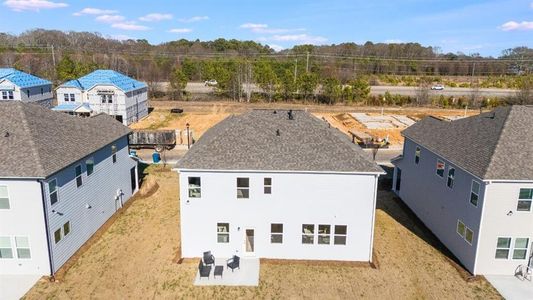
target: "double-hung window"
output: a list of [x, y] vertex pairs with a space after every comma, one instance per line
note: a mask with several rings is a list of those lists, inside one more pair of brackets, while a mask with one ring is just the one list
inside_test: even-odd
[[220, 243], [229, 243], [229, 223], [217, 223], [217, 242]]
[[76, 166], [75, 171], [76, 179], [76, 183], [77, 187], [78, 187], [82, 186], [83, 182], [82, 175], [82, 169], [81, 165], [77, 165], [79, 166]]
[[460, 220], [458, 220], [457, 225], [457, 229], [456, 229], [458, 234], [462, 237], [464, 238], [465, 236], [465, 232], [466, 228], [464, 223]]
[[10, 209], [10, 204], [8, 192], [8, 187], [6, 186], [0, 186], [0, 210], [3, 209]]
[[498, 259], [508, 259], [509, 257], [510, 250], [511, 246], [511, 238], [509, 237], [499, 237], [497, 241], [496, 251], [495, 258]]
[[117, 162], [117, 147], [114, 143], [111, 147], [112, 160], [113, 164]]
[[58, 201], [57, 180], [55, 179], [52, 180], [48, 182], [48, 187], [49, 197], [51, 205], [52, 205], [58, 202]]
[[319, 225], [318, 228], [318, 244], [327, 244], [329, 245], [331, 241], [331, 225]]
[[188, 177], [188, 192], [189, 198], [201, 198], [201, 178], [199, 177]]
[[2, 96], [2, 100], [7, 100], [8, 98], [8, 91], [1, 91]]
[[420, 147], [417, 146], [415, 152], [415, 164], [419, 164], [421, 155], [421, 151]]
[[528, 211], [528, 212], [532, 210], [533, 194], [533, 188], [522, 188], [524, 189], [520, 189], [519, 198], [517, 208], [518, 211]]
[[70, 100], [71, 102], [75, 102], [75, 94], [70, 94]]
[[445, 163], [443, 161], [439, 160], [437, 160], [436, 170], [436, 174], [440, 177], [442, 177], [444, 176], [445, 168]]
[[472, 182], [471, 188], [470, 199], [470, 203], [477, 207], [479, 198], [480, 187], [480, 183], [474, 180]]
[[272, 178], [264, 178], [264, 194], [271, 194], [272, 192]]
[[64, 94], [64, 100], [65, 102], [69, 102], [69, 94]]
[[302, 244], [314, 244], [314, 240], [315, 226], [314, 224], [303, 224], [302, 227]]
[[277, 224], [273, 223], [272, 225], [271, 223], [271, 243], [274, 244], [279, 244], [283, 243], [283, 224]]
[[250, 187], [249, 182], [249, 178], [237, 178], [237, 198], [248, 199], [249, 197], [249, 189]]
[[473, 240], [473, 237], [474, 233], [470, 228], [466, 227], [465, 234], [465, 240], [470, 244], [472, 244]]
[[12, 91], [8, 91], [8, 98], [9, 100], [13, 100], [14, 98], [14, 92]]
[[61, 228], [57, 229], [54, 233], [54, 241], [56, 244], [60, 242], [63, 237]]
[[447, 186], [450, 188], [453, 188], [454, 184], [455, 176], [455, 168], [451, 167], [449, 167], [448, 172], [447, 182]]
[[92, 158], [87, 159], [86, 162], [87, 176], [89, 176], [94, 173], [94, 158], [90, 157]]
[[8, 259], [13, 258], [13, 251], [10, 237], [6, 236], [0, 236], [0, 259]]
[[523, 260], [527, 258], [527, 254], [529, 243], [529, 239], [527, 238], [516, 238], [515, 241], [513, 252], [513, 259], [519, 260]]
[[15, 237], [15, 241], [17, 256], [20, 259], [29, 259], [31, 258], [31, 254], [29, 241], [28, 237], [23, 237], [17, 236], [19, 237]]
[[347, 226], [345, 225], [336, 225], [335, 228], [334, 244], [337, 245], [346, 245], [347, 237]]
[[71, 229], [70, 225], [70, 221], [67, 221], [63, 226], [63, 236], [67, 236], [70, 233]]

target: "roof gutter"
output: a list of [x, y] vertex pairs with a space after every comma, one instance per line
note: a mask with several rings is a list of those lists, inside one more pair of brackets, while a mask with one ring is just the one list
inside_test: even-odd
[[43, 208], [43, 214], [45, 225], [46, 239], [47, 243], [48, 257], [49, 262], [50, 272], [51, 281], [55, 281], [54, 275], [54, 271], [52, 253], [51, 243], [50, 239], [49, 228], [49, 224], [47, 210], [45, 195], [44, 181], [40, 180], [39, 181], [41, 188], [41, 196]]
[[289, 173], [312, 174], [335, 174], [358, 175], [372, 175], [377, 176], [382, 175], [386, 175], [386, 172], [355, 172], [345, 171], [347, 172], [341, 171], [320, 171], [284, 170], [236, 170], [214, 169], [198, 169], [176, 168], [172, 169], [179, 172], [199, 172], [222, 173]]

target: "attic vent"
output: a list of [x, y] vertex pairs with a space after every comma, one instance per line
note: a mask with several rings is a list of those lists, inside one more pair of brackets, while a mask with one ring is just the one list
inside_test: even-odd
[[288, 114], [288, 119], [290, 120], [294, 120], [293, 111], [291, 110], [289, 110], [287, 114]]
[[276, 131], [276, 136], [280, 136], [280, 131], [278, 128]]

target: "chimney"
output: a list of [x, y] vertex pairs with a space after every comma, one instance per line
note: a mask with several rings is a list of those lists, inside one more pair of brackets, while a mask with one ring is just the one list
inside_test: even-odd
[[288, 112], [288, 118], [289, 120], [293, 120], [294, 119], [293, 112], [294, 111], [290, 110]]

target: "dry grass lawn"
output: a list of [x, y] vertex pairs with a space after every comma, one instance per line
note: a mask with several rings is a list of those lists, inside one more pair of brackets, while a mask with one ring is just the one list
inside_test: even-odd
[[379, 261], [379, 269], [335, 264], [308, 265], [288, 262], [284, 264], [262, 263], [260, 274], [260, 285], [256, 288], [224, 287], [196, 287], [192, 285], [196, 271], [197, 263], [173, 263], [180, 242], [179, 207], [177, 175], [169, 170], [158, 167], [148, 167], [148, 177], [158, 183], [159, 189], [153, 194], [137, 198], [125, 212], [77, 261], [58, 282], [52, 283], [42, 279], [27, 293], [26, 299], [133, 299], [144, 298], [195, 299], [248, 299], [252, 298], [285, 299], [351, 299], [356, 298], [381, 299], [500, 299], [499, 294], [484, 280], [467, 283], [441, 252], [432, 247], [426, 240], [432, 242], [430, 234], [411, 220], [389, 192], [380, 192], [376, 223], [375, 242], [376, 255]]

